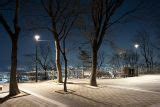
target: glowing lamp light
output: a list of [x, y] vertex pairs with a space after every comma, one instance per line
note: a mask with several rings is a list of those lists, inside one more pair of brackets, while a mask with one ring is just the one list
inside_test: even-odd
[[135, 44], [134, 46], [136, 49], [139, 48], [139, 44]]
[[35, 35], [35, 37], [34, 37], [37, 42], [40, 38], [40, 36], [39, 35]]

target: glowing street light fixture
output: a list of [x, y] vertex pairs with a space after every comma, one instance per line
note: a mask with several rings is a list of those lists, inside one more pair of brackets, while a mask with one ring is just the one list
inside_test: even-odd
[[50, 42], [50, 40], [38, 40], [40, 39], [40, 35], [37, 35], [37, 33], [34, 37], [34, 38], [36, 42], [36, 53], [35, 51], [36, 59], [36, 70], [35, 77], [35, 81], [38, 82], [38, 43], [41, 42]]
[[139, 48], [139, 44], [135, 44], [134, 46], [136, 49]]
[[[138, 58], [137, 49], [139, 48], [139, 44], [136, 43], [134, 46], [135, 48], [135, 53]], [[137, 66], [136, 75], [138, 76], [139, 75], [138, 70], [138, 64]]]
[[36, 75], [35, 79], [37, 83], [38, 79], [38, 68], [37, 64], [38, 60], [37, 50], [38, 46], [38, 42], [40, 38], [40, 36], [39, 35], [35, 35], [34, 37], [36, 41]]
[[37, 42], [40, 38], [40, 36], [39, 35], [35, 35], [35, 37], [34, 37]]

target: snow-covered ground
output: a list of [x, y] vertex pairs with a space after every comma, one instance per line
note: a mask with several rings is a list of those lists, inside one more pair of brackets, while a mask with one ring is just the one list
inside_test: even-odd
[[7, 83], [9, 81], [6, 79], [0, 79], [0, 84]]

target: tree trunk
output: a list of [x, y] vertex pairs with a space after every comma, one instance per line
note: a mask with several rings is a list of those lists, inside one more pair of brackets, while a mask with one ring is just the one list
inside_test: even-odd
[[60, 61], [60, 45], [58, 40], [55, 40], [55, 44], [56, 54], [56, 62], [57, 76], [58, 82], [60, 83], [64, 82], [62, 80], [62, 73]]
[[82, 78], [84, 78], [84, 67], [83, 65], [82, 72]]
[[67, 92], [67, 84], [66, 86], [67, 82], [67, 59], [65, 55], [63, 55], [65, 63], [65, 73], [64, 86], [64, 92]]
[[11, 96], [13, 96], [19, 94], [20, 92], [18, 88], [17, 80], [16, 76], [17, 74], [17, 70], [16, 72], [17, 68], [17, 51], [18, 49], [17, 42], [18, 44], [17, 40], [13, 40], [12, 43], [12, 47], [11, 62], [11, 68], [10, 79], [9, 94]]
[[97, 54], [98, 50], [97, 50], [96, 46], [93, 46], [92, 49], [92, 69], [90, 81], [90, 85], [93, 86], [97, 86], [96, 78], [97, 72]]
[[45, 70], [45, 80], [49, 79], [48, 78], [47, 74], [47, 70]]
[[146, 63], [147, 73], [151, 72], [150, 71], [150, 69], [148, 61]]

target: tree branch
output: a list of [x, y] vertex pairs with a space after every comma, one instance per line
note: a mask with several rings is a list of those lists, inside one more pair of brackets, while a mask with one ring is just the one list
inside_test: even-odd
[[119, 18], [112, 22], [108, 24], [107, 28], [105, 29], [107, 29], [113, 25], [117, 23], [124, 18], [132, 13], [136, 12], [140, 6], [141, 4], [142, 6], [142, 2], [140, 2], [135, 8], [125, 13], [119, 17]]
[[13, 38], [12, 35], [14, 34], [11, 29], [7, 22], [4, 18], [2, 14], [0, 14], [0, 22], [3, 26], [4, 28], [7, 32], [11, 38]]

